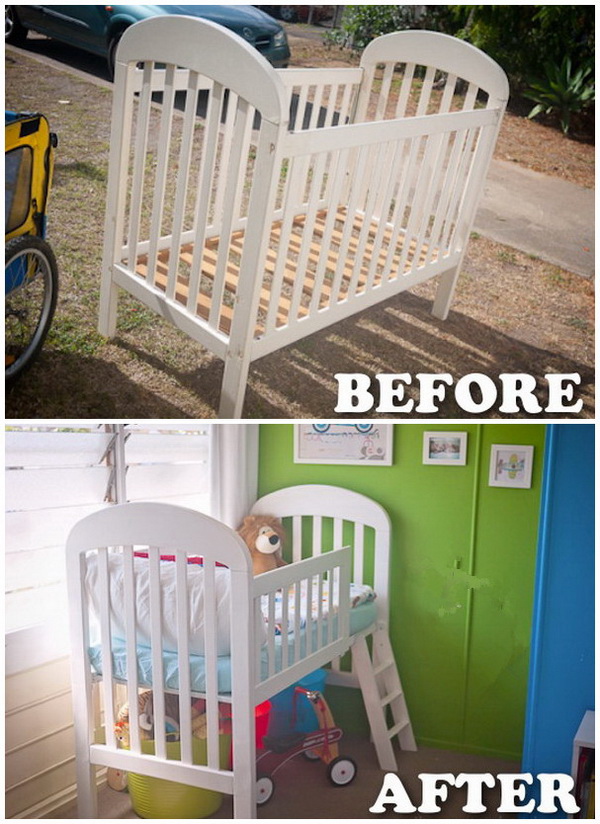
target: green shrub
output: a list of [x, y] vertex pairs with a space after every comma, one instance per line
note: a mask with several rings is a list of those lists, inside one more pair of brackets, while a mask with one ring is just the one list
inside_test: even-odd
[[339, 29], [329, 32], [326, 36], [326, 41], [342, 48], [364, 49], [366, 45], [378, 36], [396, 31], [414, 28], [416, 23], [416, 6], [374, 5], [364, 5], [358, 6], [350, 5], [345, 7]]
[[533, 118], [541, 113], [550, 114], [554, 113], [558, 115], [563, 133], [567, 134], [570, 128], [572, 115], [580, 113], [592, 103], [595, 97], [595, 89], [593, 79], [593, 66], [589, 64], [574, 69], [571, 58], [567, 54], [559, 64], [549, 62], [545, 64], [545, 78], [530, 83], [528, 89], [523, 93], [526, 98], [533, 100], [536, 104], [529, 113], [529, 118]]

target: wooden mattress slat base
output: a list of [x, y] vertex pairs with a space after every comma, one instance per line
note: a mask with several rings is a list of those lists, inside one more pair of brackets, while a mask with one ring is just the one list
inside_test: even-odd
[[[378, 286], [386, 269], [395, 273], [402, 258], [402, 235], [397, 238], [391, 265], [388, 261], [388, 248], [394, 232], [388, 227], [380, 234], [379, 223], [372, 222], [367, 231], [366, 244], [363, 232], [364, 216], [359, 213], [354, 215], [352, 228], [345, 252], [342, 273], [337, 294], [332, 294], [333, 275], [338, 269], [347, 218], [345, 210], [340, 208], [335, 215], [333, 231], [326, 232], [327, 210], [318, 212], [312, 229], [302, 282], [302, 295], [297, 311], [298, 319], [308, 315], [313, 296], [317, 271], [325, 265], [325, 275], [319, 288], [319, 309], [346, 299], [353, 276], [357, 295], [365, 290], [373, 258], [377, 260], [371, 286]], [[259, 313], [254, 335], [258, 338], [265, 334], [265, 319], [271, 303], [273, 278], [281, 254], [286, 255], [283, 267], [283, 285], [278, 296], [276, 327], [281, 328], [288, 324], [298, 276], [298, 263], [305, 237], [306, 215], [302, 214], [294, 219], [285, 250], [281, 252], [282, 221], [273, 222], [264, 268]], [[219, 332], [230, 335], [233, 313], [233, 304], [239, 276], [239, 261], [243, 252], [244, 232], [240, 231], [231, 234], [218, 326]], [[212, 288], [215, 277], [220, 238], [216, 237], [206, 241], [203, 254], [201, 283], [196, 305], [196, 316], [208, 322], [212, 302]], [[188, 279], [185, 272], [190, 270], [194, 251], [193, 244], [186, 244], [179, 249], [179, 265], [175, 299], [183, 305], [188, 305]], [[160, 251], [155, 271], [155, 286], [166, 292], [171, 249]], [[406, 256], [404, 268], [405, 273], [415, 268], [415, 243], [413, 239]], [[148, 257], [144, 255], [137, 260], [136, 273], [144, 279], [148, 278]], [[364, 246], [361, 253], [361, 266], [357, 276], [352, 273], [362, 236]], [[418, 265], [424, 264], [428, 253], [428, 246], [422, 246]], [[326, 234], [329, 238], [324, 260], [322, 242]], [[430, 260], [435, 261], [438, 255], [434, 249]], [[373, 247], [378, 238], [378, 251]]]

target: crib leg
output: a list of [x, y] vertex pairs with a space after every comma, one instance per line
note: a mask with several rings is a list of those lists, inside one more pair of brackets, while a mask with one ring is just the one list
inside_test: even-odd
[[242, 354], [235, 355], [231, 350], [226, 353], [218, 418], [232, 418], [237, 419], [242, 417], [243, 407], [250, 361], [249, 357]]
[[118, 287], [112, 281], [109, 275], [104, 277], [101, 286], [98, 328], [99, 333], [105, 337], [110, 338], [114, 337], [116, 330], [117, 317]]
[[77, 802], [78, 818], [83, 819], [98, 819], [98, 806], [96, 776], [96, 768], [84, 757], [78, 756], [76, 769], [77, 779]]
[[443, 321], [447, 319], [454, 294], [461, 266], [457, 265], [456, 267], [443, 273], [440, 278], [432, 310], [432, 314]]

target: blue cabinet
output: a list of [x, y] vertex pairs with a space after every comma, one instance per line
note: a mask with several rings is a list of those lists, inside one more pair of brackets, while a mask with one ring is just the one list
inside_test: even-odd
[[[548, 427], [541, 507], [527, 711], [522, 769], [535, 775], [544, 772], [570, 773], [573, 741], [584, 713], [594, 707], [594, 490], [595, 425], [587, 424], [553, 424]], [[554, 816], [541, 816], [535, 813], [532, 817], [566, 817], [558, 813]]]

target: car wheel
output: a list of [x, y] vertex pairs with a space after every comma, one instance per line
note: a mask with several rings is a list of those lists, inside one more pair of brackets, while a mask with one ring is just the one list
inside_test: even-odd
[[8, 5], [5, 8], [5, 42], [16, 45], [22, 45], [25, 41], [27, 37], [28, 31], [21, 23], [19, 19], [14, 6]]
[[279, 7], [279, 18], [286, 22], [291, 23], [297, 22], [298, 18], [297, 10], [295, 6], [287, 6], [283, 5]]
[[107, 62], [109, 75], [111, 82], [114, 78], [117, 47], [125, 30], [121, 30], [113, 35], [108, 45], [107, 54]]

